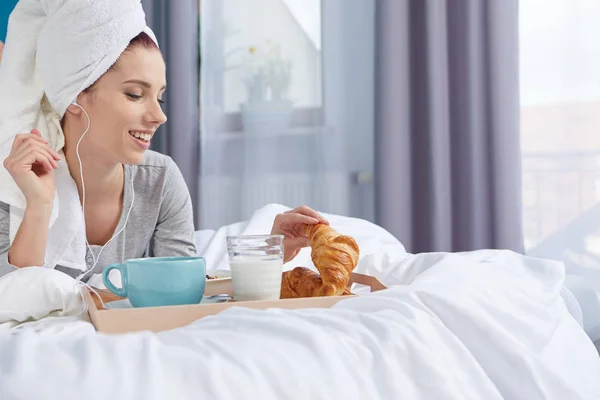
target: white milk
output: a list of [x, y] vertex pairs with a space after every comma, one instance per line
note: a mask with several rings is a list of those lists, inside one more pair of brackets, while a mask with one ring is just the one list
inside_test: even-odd
[[235, 300], [240, 301], [265, 300], [276, 300], [280, 298], [283, 259], [265, 260], [250, 258], [242, 259], [242, 257], [230, 262], [233, 290]]

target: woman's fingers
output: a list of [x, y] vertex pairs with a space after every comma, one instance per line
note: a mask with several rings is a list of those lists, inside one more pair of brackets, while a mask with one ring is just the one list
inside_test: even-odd
[[17, 134], [13, 142], [12, 151], [16, 150], [24, 144], [31, 140], [34, 140], [41, 143], [45, 144], [49, 143], [47, 141], [40, 136], [35, 135], [31, 134]]
[[282, 234], [287, 238], [291, 238], [299, 236], [306, 236], [303, 232], [299, 234], [297, 227], [304, 225], [313, 225], [319, 223], [319, 220], [315, 218], [300, 214], [292, 213], [284, 213], [276, 216], [271, 233], [272, 234]]
[[316, 219], [320, 222], [322, 223], [329, 224], [327, 220], [321, 215], [316, 211], [307, 206], [303, 205], [292, 210], [286, 212], [286, 213], [293, 214], [295, 214], [293, 213], [305, 215]]
[[55, 150], [48, 146], [46, 146], [46, 150], [49, 152], [53, 159], [58, 161], [61, 160], [61, 156]]
[[48, 145], [48, 141], [42, 137], [40, 131], [36, 129], [32, 129], [31, 133], [26, 133], [20, 134], [15, 136], [13, 143], [12, 152], [17, 151], [21, 149], [25, 145], [32, 143], [39, 143], [43, 145], [46, 150], [50, 153], [55, 160], [61, 160], [61, 155]]
[[51, 171], [58, 166], [54, 160], [46, 153], [40, 150], [41, 151], [36, 151], [31, 154], [31, 165], [40, 164], [44, 167], [47, 172]]
[[33, 147], [15, 155], [15, 161], [22, 166], [26, 166], [30, 165], [32, 166], [37, 163], [43, 165], [46, 170], [50, 171], [56, 168], [58, 168], [58, 164], [47, 150], [41, 147]]
[[40, 156], [45, 156], [47, 161], [49, 162], [52, 167], [52, 169], [58, 168], [58, 163], [54, 158], [53, 154], [47, 149], [41, 149], [40, 152], [41, 153]]
[[[37, 129], [33, 128], [31, 132], [32, 136], [41, 139], [43, 143], [48, 144], [48, 141], [41, 136], [41, 132]], [[52, 155], [54, 159], [59, 160], [61, 159], [61, 156], [53, 149], [49, 146], [47, 146], [47, 148]]]
[[32, 134], [26, 134], [25, 137], [21, 137], [21, 135], [17, 135], [17, 139], [15, 139], [15, 142], [19, 141], [18, 145], [13, 147], [13, 153], [18, 154], [25, 152], [36, 149], [41, 149], [45, 152], [48, 153], [51, 158], [55, 160], [61, 160], [61, 156], [54, 150], [49, 146], [45, 140], [39, 136]]
[[313, 225], [319, 223], [320, 221], [319, 219], [314, 217], [302, 214], [294, 213], [285, 213], [280, 215], [281, 217], [281, 222], [286, 225], [299, 224], [308, 224]]
[[19, 134], [15, 136], [15, 140], [13, 142], [12, 150], [14, 151], [18, 149], [25, 144], [32, 142], [37, 142], [43, 144], [46, 148], [52, 155], [55, 160], [60, 160], [61, 156], [53, 149], [48, 145], [48, 141], [42, 137], [40, 131], [34, 128], [30, 134]]
[[329, 222], [318, 213], [307, 206], [301, 206], [283, 213], [276, 216], [271, 233], [284, 235], [285, 239], [285, 249], [286, 257], [291, 256], [292, 259], [298, 252], [300, 248], [306, 247], [310, 246], [310, 242], [303, 227], [307, 225], [313, 225], [321, 223], [329, 225]]

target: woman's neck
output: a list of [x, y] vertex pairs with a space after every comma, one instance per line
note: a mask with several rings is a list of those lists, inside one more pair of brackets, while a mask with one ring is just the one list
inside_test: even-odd
[[[124, 169], [122, 164], [107, 161], [105, 157], [88, 153], [80, 149], [80, 155], [83, 165], [83, 177], [85, 185], [86, 205], [102, 203], [114, 199], [116, 195], [120, 197], [123, 195]], [[83, 203], [83, 187], [79, 160], [74, 148], [65, 148], [65, 154], [70, 173], [76, 184], [80, 199]]]

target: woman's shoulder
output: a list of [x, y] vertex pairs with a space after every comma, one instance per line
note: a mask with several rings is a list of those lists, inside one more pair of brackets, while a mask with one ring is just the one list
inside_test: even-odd
[[135, 165], [129, 165], [126, 167], [131, 168], [132, 174], [139, 185], [155, 187], [168, 185], [179, 187], [186, 184], [177, 165], [171, 157], [154, 151], [147, 150], [143, 162]]
[[132, 166], [135, 167], [142, 168], [146, 167], [165, 168], [165, 169], [171, 167], [174, 163], [171, 157], [148, 149], [145, 153], [143, 162], [139, 164]]

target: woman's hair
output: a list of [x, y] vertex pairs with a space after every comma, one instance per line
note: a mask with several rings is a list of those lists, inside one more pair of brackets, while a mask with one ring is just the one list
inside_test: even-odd
[[158, 46], [150, 36], [146, 32], [142, 32], [131, 40], [128, 45], [125, 51], [130, 50], [136, 47], [141, 47], [149, 49], [155, 49], [159, 50]]

